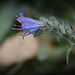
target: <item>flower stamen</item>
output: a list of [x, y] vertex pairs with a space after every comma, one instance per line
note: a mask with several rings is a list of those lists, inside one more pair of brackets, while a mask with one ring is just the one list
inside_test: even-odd
[[14, 26], [18, 27], [22, 27], [23, 26], [17, 25], [14, 24]]
[[22, 28], [11, 28], [14, 30], [22, 30]]

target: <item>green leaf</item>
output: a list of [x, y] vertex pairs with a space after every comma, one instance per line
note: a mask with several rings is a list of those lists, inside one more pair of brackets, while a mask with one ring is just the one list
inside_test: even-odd
[[75, 44], [74, 44], [67, 50], [66, 55], [66, 60], [68, 66], [69, 61], [69, 57], [70, 53], [75, 46]]
[[2, 8], [2, 10], [0, 10], [0, 44], [1, 42], [4, 38], [9, 30], [12, 26], [13, 22], [15, 18], [15, 16], [17, 13], [17, 11], [15, 11], [16, 9], [14, 5], [14, 3], [8, 2], [7, 3], [6, 2]]

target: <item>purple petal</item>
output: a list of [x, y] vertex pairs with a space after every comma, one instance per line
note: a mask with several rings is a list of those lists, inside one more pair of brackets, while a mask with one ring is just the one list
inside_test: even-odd
[[17, 20], [18, 21], [21, 23], [22, 23], [22, 17], [18, 17]]
[[22, 25], [22, 29], [25, 30], [23, 29], [27, 30], [33, 28], [37, 28], [43, 25], [32, 24], [24, 23]]
[[38, 28], [33, 28], [29, 30], [29, 34], [31, 34], [35, 32]]
[[21, 17], [24, 17], [24, 14], [23, 13], [19, 13], [20, 18]]
[[31, 28], [27, 28], [29, 29], [23, 28], [22, 27], [23, 31], [25, 31], [34, 29], [38, 29], [38, 27], [35, 27]]
[[21, 23], [31, 23], [35, 24], [36, 23], [34, 19], [26, 17], [18, 17], [17, 20], [18, 21]]

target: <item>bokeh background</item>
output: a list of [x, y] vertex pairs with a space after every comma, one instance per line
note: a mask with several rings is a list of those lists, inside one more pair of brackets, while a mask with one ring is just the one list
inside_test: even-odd
[[42, 37], [34, 38], [33, 35], [30, 35], [24, 38], [26, 39], [22, 40], [22, 36], [19, 35], [25, 33], [22, 31], [15, 31], [10, 28], [14, 27], [14, 24], [19, 24], [16, 20], [16, 15], [17, 15], [21, 12], [23, 12], [26, 17], [30, 17], [34, 19], [39, 19], [39, 17], [43, 16], [47, 18], [51, 17], [49, 16], [54, 16], [60, 19], [61, 17], [61, 19], [70, 21], [70, 23], [73, 27], [73, 28], [75, 32], [75, 1], [73, 0], [29, 0], [3, 0], [5, 1], [0, 1], [0, 75], [63, 75], [61, 74], [66, 75], [73, 74], [75, 70], [75, 49], [73, 49], [70, 55], [70, 59], [69, 64], [67, 67], [66, 60], [66, 52], [69, 46], [68, 45], [68, 41], [67, 43], [66, 39], [62, 38], [59, 40], [57, 39], [58, 35], [57, 33], [53, 32], [52, 33]]

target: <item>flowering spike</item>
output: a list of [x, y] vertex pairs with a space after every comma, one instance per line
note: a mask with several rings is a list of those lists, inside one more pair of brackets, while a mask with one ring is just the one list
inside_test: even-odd
[[[62, 36], [66, 38], [68, 41], [69, 43], [70, 41], [70, 44], [74, 45], [75, 48], [75, 34], [72, 28], [69, 23], [65, 22], [62, 20], [58, 20], [54, 17], [53, 16], [48, 19], [44, 17], [40, 17], [39, 21], [32, 19], [33, 18], [24, 17], [24, 14], [23, 13], [19, 13], [19, 16], [17, 16], [17, 21], [21, 23], [22, 26], [16, 25], [13, 26], [21, 27], [23, 28], [11, 28], [14, 30], [22, 30], [26, 32], [23, 34], [22, 35], [24, 40], [24, 37], [30, 34], [34, 33], [34, 36], [39, 36], [39, 34], [45, 35], [44, 34], [44, 32], [50, 33], [50, 32], [54, 31], [58, 33], [59, 34], [58, 38], [61, 38]], [[66, 56], [67, 62], [68, 64], [68, 60], [69, 54], [71, 50], [70, 48]], [[41, 27], [42, 26], [44, 27]]]

